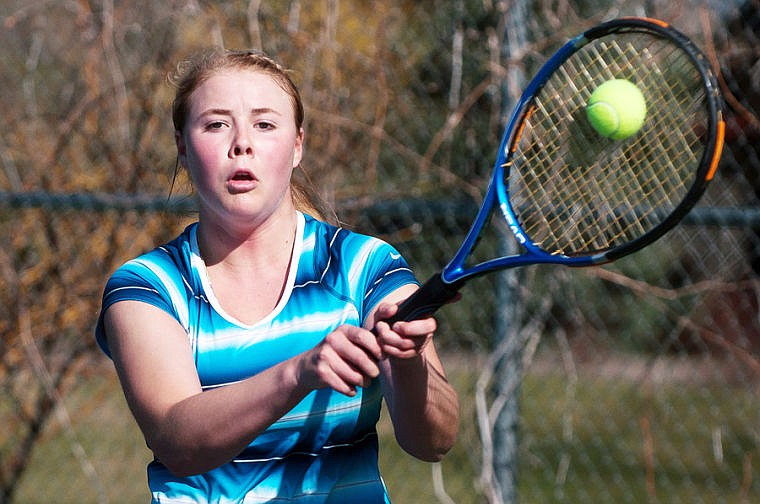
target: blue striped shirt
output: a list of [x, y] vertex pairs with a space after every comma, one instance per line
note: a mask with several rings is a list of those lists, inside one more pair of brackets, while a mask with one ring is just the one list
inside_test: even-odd
[[[225, 313], [211, 290], [197, 243], [197, 224], [192, 224], [174, 241], [126, 263], [113, 274], [106, 286], [96, 335], [99, 345], [109, 355], [102, 322], [103, 312], [116, 301], [139, 300], [167, 311], [185, 330], [194, 353], [197, 370], [204, 390], [240, 381], [311, 348], [341, 324], [361, 325], [372, 309], [389, 293], [416, 280], [406, 262], [395, 249], [381, 240], [334, 227], [299, 213], [297, 237], [286, 289], [277, 307], [263, 320], [247, 326]], [[377, 465], [378, 447], [375, 425], [379, 417], [382, 397], [378, 380], [351, 398], [329, 389], [316, 390], [254, 440], [236, 459], [205, 474], [183, 478], [174, 477], [157, 459], [148, 465], [148, 479], [154, 502], [167, 503], [203, 502], [225, 503], [296, 502], [305, 504], [342, 502], [380, 503], [389, 502]]]

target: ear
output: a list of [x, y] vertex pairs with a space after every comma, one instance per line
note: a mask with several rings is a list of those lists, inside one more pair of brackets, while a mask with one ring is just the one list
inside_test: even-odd
[[177, 150], [178, 160], [181, 166], [187, 166], [186, 160], [187, 154], [187, 149], [185, 141], [181, 131], [176, 130], [175, 133], [175, 142]]
[[296, 168], [300, 163], [302, 159], [303, 155], [304, 137], [304, 131], [302, 127], [299, 131], [295, 141], [293, 156], [292, 168]]

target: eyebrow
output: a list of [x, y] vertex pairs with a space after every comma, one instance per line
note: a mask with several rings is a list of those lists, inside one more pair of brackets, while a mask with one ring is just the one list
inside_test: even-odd
[[[231, 115], [232, 113], [231, 109], [216, 108], [212, 108], [204, 111], [200, 114], [201, 117], [211, 115]], [[271, 108], [265, 107], [257, 108], [251, 109], [251, 115], [259, 115], [268, 113], [272, 113], [278, 115], [282, 115], [276, 110]]]

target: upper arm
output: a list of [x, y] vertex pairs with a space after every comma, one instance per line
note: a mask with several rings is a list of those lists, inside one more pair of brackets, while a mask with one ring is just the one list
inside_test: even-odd
[[185, 331], [175, 319], [164, 311], [147, 303], [136, 301], [120, 301], [110, 306], [104, 314], [104, 329], [109, 348], [128, 403], [149, 444], [152, 432], [174, 405], [190, 396], [201, 392], [201, 384], [195, 367], [193, 353]]

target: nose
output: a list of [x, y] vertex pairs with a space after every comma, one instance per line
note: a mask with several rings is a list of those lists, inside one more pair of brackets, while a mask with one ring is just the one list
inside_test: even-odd
[[249, 156], [253, 154], [253, 144], [247, 131], [238, 131], [236, 135], [234, 136], [230, 151], [231, 157], [245, 156]]

